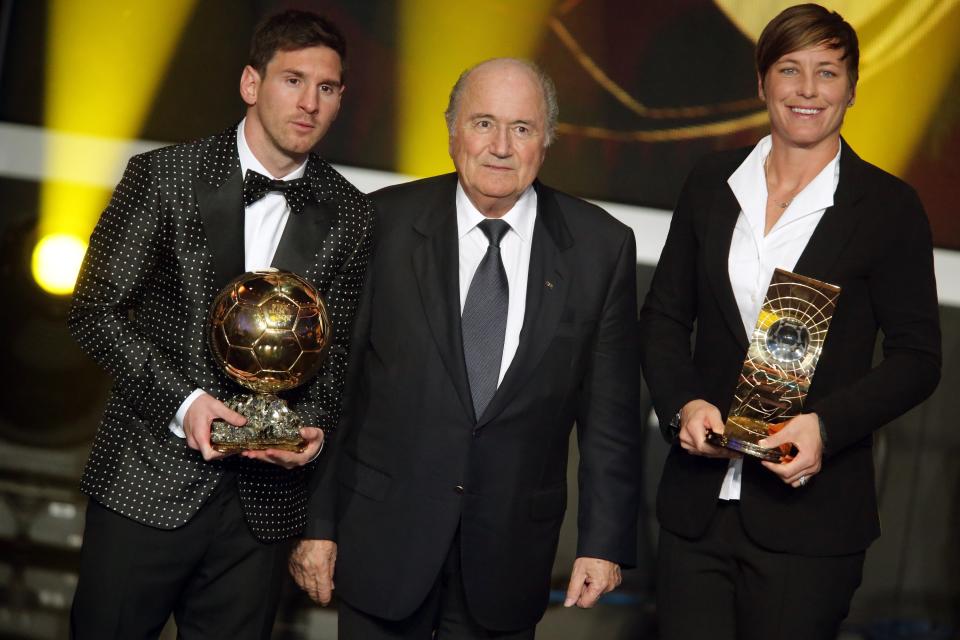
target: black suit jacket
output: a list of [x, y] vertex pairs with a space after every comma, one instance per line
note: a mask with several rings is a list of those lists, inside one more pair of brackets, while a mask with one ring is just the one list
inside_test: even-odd
[[459, 526], [461, 534], [463, 575], [471, 613], [490, 629], [513, 629], [535, 625], [547, 606], [550, 573], [566, 503], [565, 481], [569, 433], [576, 420], [581, 454], [578, 555], [600, 557], [629, 566], [635, 562], [638, 495], [638, 370], [635, 352], [635, 242], [631, 230], [595, 206], [537, 184], [538, 210], [533, 237], [525, 315], [518, 350], [497, 392], [482, 416], [474, 416], [461, 343], [457, 228], [455, 204], [456, 175], [450, 174], [382, 190], [373, 195], [379, 216], [376, 249], [357, 322], [355, 394], [334, 446], [335, 458], [315, 492], [306, 536], [339, 541], [335, 578], [338, 593], [352, 605], [382, 618], [401, 619], [411, 614], [433, 586]]
[[[238, 470], [238, 486], [249, 527], [261, 540], [278, 540], [301, 532], [305, 519], [306, 492], [303, 473], [237, 457], [208, 463], [167, 428], [183, 400], [197, 387], [221, 399], [244, 391], [221, 372], [208, 350], [205, 324], [212, 299], [227, 282], [244, 271], [244, 212], [242, 182], [236, 144], [236, 126], [222, 133], [196, 142], [163, 148], [132, 158], [110, 202], [96, 226], [79, 276], [68, 323], [80, 346], [114, 377], [115, 382], [81, 482], [83, 491], [108, 508], [144, 524], [168, 530], [185, 524], [214, 489], [226, 467]], [[316, 199], [301, 214], [290, 214], [272, 264], [297, 272], [309, 280], [327, 297], [336, 347], [315, 380], [285, 395], [307, 424], [330, 428], [337, 424], [348, 356], [349, 337], [372, 242], [372, 207], [369, 200], [320, 158], [311, 154], [305, 173]]]
[[[938, 384], [940, 368], [940, 336], [929, 224], [915, 192], [902, 181], [863, 161], [843, 141], [834, 206], [827, 209], [797, 263], [795, 272], [842, 286], [842, 292], [804, 409], [824, 419], [827, 445], [822, 469], [803, 489], [791, 488], [749, 456], [744, 461], [740, 510], [746, 530], [755, 541], [770, 549], [809, 555], [833, 555], [863, 551], [879, 534], [872, 456], [872, 433], [926, 398]], [[644, 371], [662, 426], [689, 400], [702, 397], [725, 413], [729, 410], [748, 343], [729, 280], [727, 262], [733, 230], [741, 209], [726, 181], [750, 152], [749, 148], [708, 156], [690, 175], [680, 197], [661, 258], [641, 314], [641, 348]], [[704, 534], [713, 514], [728, 462], [689, 455], [676, 443], [669, 453], [659, 490], [657, 511], [662, 526], [679, 535], [694, 539]], [[878, 332], [883, 333], [883, 360], [875, 367], [872, 363]], [[695, 325], [696, 335], [692, 354], [690, 341]]]

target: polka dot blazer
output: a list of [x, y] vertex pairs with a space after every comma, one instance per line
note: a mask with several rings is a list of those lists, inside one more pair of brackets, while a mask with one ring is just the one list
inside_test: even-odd
[[[209, 463], [167, 428], [183, 400], [197, 387], [221, 399], [244, 391], [218, 370], [206, 342], [206, 319], [211, 302], [222, 286], [244, 270], [242, 179], [236, 146], [236, 126], [218, 135], [190, 143], [166, 147], [133, 157], [91, 237], [68, 317], [69, 328], [84, 350], [114, 377], [114, 384], [81, 481], [82, 490], [103, 505], [138, 522], [168, 530], [185, 524], [211, 493], [226, 469], [234, 469], [249, 529], [262, 541], [275, 541], [299, 534], [306, 519], [305, 469], [291, 471], [235, 456]], [[320, 374], [309, 383], [282, 395], [307, 423], [331, 432], [337, 425], [348, 357], [349, 335], [371, 249], [373, 210], [370, 200], [319, 157], [311, 153], [306, 170], [313, 197], [301, 213], [290, 213], [273, 265], [294, 271], [308, 278], [325, 296], [333, 325], [334, 345]]]

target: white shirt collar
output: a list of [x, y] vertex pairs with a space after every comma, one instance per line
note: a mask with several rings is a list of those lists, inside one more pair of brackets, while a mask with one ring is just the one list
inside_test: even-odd
[[[766, 205], [768, 195], [764, 165], [772, 146], [771, 135], [762, 138], [743, 162], [729, 178], [728, 183], [752, 227], [762, 229], [765, 223]], [[833, 205], [835, 192], [839, 179], [841, 143], [835, 156], [808, 185], [794, 197], [777, 226], [798, 218], [822, 211]]]
[[[262, 164], [255, 156], [246, 141], [244, 129], [246, 118], [244, 118], [237, 127], [237, 145], [239, 158], [241, 169], [241, 174], [245, 176], [248, 169], [259, 173], [270, 178], [275, 178]], [[309, 158], [291, 172], [278, 179], [286, 181], [303, 177]]]
[[[537, 194], [532, 185], [523, 192], [514, 205], [501, 219], [507, 222], [512, 230], [516, 233], [523, 242], [530, 242], [532, 238], [537, 208]], [[486, 218], [473, 204], [458, 181], [456, 192], [456, 202], [458, 233], [458, 238], [462, 238]]]

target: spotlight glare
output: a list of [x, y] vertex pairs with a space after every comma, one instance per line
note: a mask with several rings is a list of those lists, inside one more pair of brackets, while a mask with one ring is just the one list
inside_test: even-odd
[[34, 249], [32, 257], [32, 270], [33, 276], [38, 285], [46, 292], [57, 295], [67, 295], [72, 293], [87, 246], [85, 242], [75, 236], [62, 234], [52, 234], [44, 237], [39, 241]]

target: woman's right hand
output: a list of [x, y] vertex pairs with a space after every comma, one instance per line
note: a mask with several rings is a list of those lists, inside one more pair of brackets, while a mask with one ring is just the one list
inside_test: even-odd
[[713, 458], [739, 458], [743, 455], [729, 449], [714, 446], [707, 443], [708, 430], [722, 435], [724, 428], [724, 422], [718, 409], [713, 405], [705, 400], [695, 399], [684, 405], [680, 414], [680, 427], [679, 438], [681, 446], [690, 454]]

